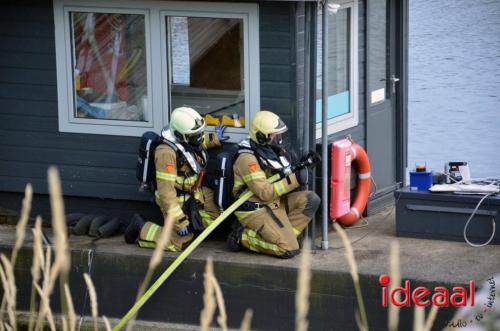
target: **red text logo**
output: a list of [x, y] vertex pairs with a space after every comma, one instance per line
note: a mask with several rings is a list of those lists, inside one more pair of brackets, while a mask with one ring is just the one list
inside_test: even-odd
[[414, 305], [424, 307], [431, 305], [442, 307], [454, 306], [455, 307], [467, 306], [468, 301], [470, 306], [474, 306], [475, 283], [472, 279], [469, 283], [469, 286], [459, 286], [453, 287], [451, 291], [447, 288], [443, 286], [437, 286], [432, 289], [424, 286], [419, 286], [412, 289], [410, 280], [404, 280], [404, 286], [395, 287], [389, 290], [388, 286], [390, 282], [390, 277], [384, 274], [379, 277], [379, 282], [382, 287], [382, 307], [388, 307], [388, 300], [393, 306], [401, 307]]

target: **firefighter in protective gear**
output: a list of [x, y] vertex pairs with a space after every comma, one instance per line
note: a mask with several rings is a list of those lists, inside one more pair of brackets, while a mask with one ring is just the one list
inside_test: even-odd
[[[161, 133], [162, 143], [156, 147], [155, 152], [156, 184], [157, 188], [155, 193], [156, 201], [162, 212], [166, 221], [167, 215], [174, 216], [175, 221], [170, 240], [165, 249], [171, 251], [181, 251], [194, 237], [193, 231], [200, 232], [214, 220], [221, 212], [214, 202], [212, 190], [201, 185], [208, 156], [205, 149], [220, 146], [220, 142], [229, 138], [223, 135], [224, 127], [218, 127], [215, 133], [204, 133], [205, 123], [203, 118], [193, 108], [182, 107], [174, 110], [171, 115], [169, 129], [165, 128]], [[127, 230], [125, 238], [127, 242], [137, 241], [140, 247], [154, 248], [162, 231], [160, 226], [152, 222], [141, 222], [140, 218], [136, 217]]]
[[[240, 148], [238, 155], [233, 165], [234, 181], [233, 195], [237, 198], [239, 194], [248, 188], [255, 194], [234, 213], [239, 222], [235, 222], [227, 241], [229, 250], [236, 251], [243, 247], [252, 251], [272, 255], [283, 258], [291, 258], [300, 252], [299, 243], [297, 238], [307, 226], [319, 206], [320, 200], [316, 193], [309, 191], [294, 191], [301, 185], [307, 184], [308, 168], [304, 167], [292, 173], [288, 155], [285, 149], [281, 147], [283, 133], [287, 131], [287, 127], [277, 115], [268, 111], [259, 111], [252, 120], [250, 127], [250, 140], [244, 140], [239, 144]], [[282, 179], [274, 183], [269, 183], [267, 179], [277, 173], [281, 173]], [[314, 166], [318, 161], [317, 153], [312, 152], [315, 161], [308, 166]]]

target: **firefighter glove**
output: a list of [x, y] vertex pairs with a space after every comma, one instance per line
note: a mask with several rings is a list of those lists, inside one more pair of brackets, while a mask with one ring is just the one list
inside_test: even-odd
[[187, 236], [189, 233], [189, 231], [187, 227], [183, 227], [177, 230], [177, 234], [180, 236]]
[[313, 168], [321, 162], [321, 158], [320, 154], [312, 150], [310, 151], [300, 159], [300, 164], [303, 165], [308, 168]]
[[227, 136], [224, 136], [224, 132], [226, 128], [226, 126], [220, 124], [216, 126], [215, 130], [217, 134], [217, 136], [220, 142], [222, 142], [227, 140], [231, 137]]
[[301, 169], [296, 171], [295, 173], [297, 180], [300, 185], [307, 185], [308, 183], [309, 176], [309, 172], [308, 168], [304, 167], [306, 168], [301, 168]]

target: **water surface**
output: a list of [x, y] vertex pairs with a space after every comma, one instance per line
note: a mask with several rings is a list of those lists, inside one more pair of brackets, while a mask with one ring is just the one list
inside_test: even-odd
[[441, 171], [445, 161], [469, 161], [473, 177], [500, 176], [500, 0], [444, 0], [440, 1], [420, 0], [410, 0], [409, 73], [409, 152], [408, 167], [413, 169], [416, 161], [425, 160], [431, 169]]

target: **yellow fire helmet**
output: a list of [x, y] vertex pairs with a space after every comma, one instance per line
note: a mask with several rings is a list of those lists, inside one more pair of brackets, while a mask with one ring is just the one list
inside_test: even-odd
[[252, 118], [250, 126], [250, 139], [259, 144], [263, 145], [271, 143], [271, 139], [270, 135], [275, 134], [274, 139], [277, 144], [281, 144], [281, 134], [287, 131], [288, 129], [284, 122], [280, 118], [280, 117], [272, 112], [264, 110], [261, 110]]
[[205, 122], [202, 116], [198, 112], [191, 108], [187, 107], [180, 107], [175, 109], [171, 114], [170, 121], [170, 129], [171, 133], [175, 136], [178, 141], [182, 143], [187, 143], [193, 145], [199, 145], [202, 143], [203, 135], [205, 127]]

